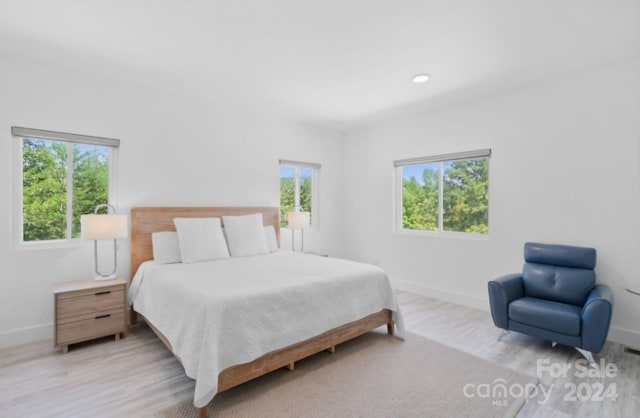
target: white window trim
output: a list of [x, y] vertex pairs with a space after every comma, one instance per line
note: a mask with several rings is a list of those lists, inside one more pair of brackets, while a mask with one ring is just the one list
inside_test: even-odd
[[[81, 135], [19, 127], [11, 127], [12, 152], [11, 189], [11, 201], [12, 245], [14, 250], [37, 250], [80, 247], [89, 245], [89, 241], [76, 238], [68, 238], [56, 240], [47, 240], [28, 242], [23, 241], [23, 177], [23, 138], [33, 138], [63, 142], [70, 144], [76, 143], [105, 146], [109, 148], [108, 162], [109, 166], [109, 176], [108, 203], [118, 210], [118, 202], [117, 189], [118, 179], [117, 175], [118, 153], [120, 141], [115, 139]], [[71, 194], [67, 194], [67, 200], [72, 198]], [[72, 215], [67, 212], [67, 220]], [[74, 174], [68, 170], [68, 176]]]
[[[491, 158], [491, 148], [471, 151], [463, 152], [397, 160], [393, 161], [394, 168], [393, 207], [393, 232], [400, 235], [439, 238], [448, 238], [486, 241], [490, 240], [491, 227], [490, 226], [490, 210], [491, 200], [489, 200], [488, 214], [487, 219], [489, 229], [487, 234], [451, 231], [445, 231], [443, 227], [443, 187], [441, 187], [443, 182], [443, 176], [442, 163], [457, 160], [480, 158]], [[402, 171], [402, 166], [425, 163], [439, 163], [439, 176], [438, 203], [438, 231], [415, 230], [403, 228], [402, 219], [403, 184]], [[489, 180], [488, 185], [490, 190], [491, 186], [490, 176], [491, 164], [489, 164]], [[491, 197], [491, 192], [489, 189], [489, 194]]]
[[[299, 203], [299, 168], [313, 169], [311, 186], [312, 188], [311, 203], [311, 222], [310, 229], [315, 231], [319, 230], [320, 220], [318, 207], [319, 197], [319, 192], [318, 194], [320, 179], [320, 172], [321, 164], [280, 159], [279, 162], [279, 167], [283, 166], [294, 167], [295, 169], [295, 197], [294, 199], [295, 203]], [[300, 206], [295, 204], [294, 210]]]

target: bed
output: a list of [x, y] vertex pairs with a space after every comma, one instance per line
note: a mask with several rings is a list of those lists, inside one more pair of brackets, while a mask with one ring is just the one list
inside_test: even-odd
[[402, 319], [385, 273], [377, 267], [348, 261], [286, 251], [248, 257], [231, 257], [227, 259], [189, 264], [159, 264], [153, 261], [152, 233], [163, 231], [175, 231], [174, 218], [204, 218], [261, 214], [264, 226], [272, 226], [279, 241], [279, 207], [153, 207], [131, 209], [131, 272], [133, 278], [130, 289], [131, 323], [141, 317], [185, 367], [185, 373], [196, 381], [194, 400], [199, 416], [206, 416], [208, 404], [216, 394], [281, 367], [294, 368], [296, 361], [324, 350], [335, 351], [335, 346], [386, 324], [389, 335], [403, 334]]

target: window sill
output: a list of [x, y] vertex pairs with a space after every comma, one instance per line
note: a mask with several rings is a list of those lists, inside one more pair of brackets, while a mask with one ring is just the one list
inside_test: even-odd
[[427, 231], [415, 230], [401, 229], [399, 230], [395, 230], [394, 233], [399, 235], [420, 237], [427, 238], [461, 239], [463, 240], [482, 241], [489, 241], [490, 239], [489, 234], [478, 234], [458, 232], [442, 231]]
[[56, 249], [77, 248], [82, 248], [91, 245], [93, 241], [80, 239], [72, 239], [68, 240], [63, 240], [38, 241], [30, 242], [22, 242], [14, 243], [13, 248], [16, 251], [32, 251]]
[[294, 229], [286, 227], [281, 227], [281, 232], [282, 230], [293, 231], [300, 231], [302, 230], [308, 232], [319, 232], [319, 228], [317, 226], [311, 225], [310, 227], [306, 228], [296, 228]]

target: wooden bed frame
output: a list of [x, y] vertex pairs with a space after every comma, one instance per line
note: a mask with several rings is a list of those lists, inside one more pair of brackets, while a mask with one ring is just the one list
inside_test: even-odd
[[[325, 350], [335, 352], [335, 346], [386, 324], [388, 333], [393, 336], [394, 329], [391, 310], [384, 309], [379, 312], [341, 326], [306, 340], [266, 354], [251, 362], [230, 367], [222, 371], [218, 377], [218, 393], [285, 366], [293, 371], [296, 361]], [[211, 217], [236, 216], [262, 212], [265, 226], [270, 225], [274, 227], [278, 243], [280, 239], [279, 207], [140, 207], [131, 209], [131, 276], [132, 278], [142, 262], [153, 259], [151, 235], [153, 232], [176, 231], [172, 220], [177, 217]], [[152, 323], [139, 315], [158, 336], [171, 352], [175, 354], [169, 341]], [[208, 405], [198, 409], [198, 417], [206, 417]], [[137, 321], [138, 314], [131, 308], [131, 324]]]

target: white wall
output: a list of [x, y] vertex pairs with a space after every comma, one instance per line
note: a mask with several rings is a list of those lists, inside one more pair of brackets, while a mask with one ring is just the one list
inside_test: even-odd
[[[610, 339], [640, 347], [640, 299], [625, 292], [624, 287], [631, 284], [640, 289], [640, 272], [637, 261], [640, 255], [640, 63], [637, 60], [531, 86], [437, 111], [410, 112], [350, 133], [345, 146], [345, 185], [346, 217], [349, 227], [345, 244], [350, 258], [378, 264], [387, 270], [396, 286], [435, 297], [488, 309], [487, 281], [500, 275], [521, 270], [523, 242], [532, 241], [592, 246], [598, 249], [597, 280], [611, 286], [616, 301]], [[490, 176], [490, 235], [488, 241], [408, 236], [392, 232], [393, 160], [478, 149], [491, 147]]]
[[[621, 290], [626, 285], [640, 286], [636, 263], [640, 250], [640, 121], [640, 63], [636, 61], [553, 81], [441, 110], [418, 113], [408, 110], [403, 115], [350, 133], [345, 143], [338, 133], [296, 123], [268, 108], [212, 94], [209, 102], [28, 60], [0, 54], [0, 197], [0, 263], [5, 271], [0, 278], [0, 347], [52, 337], [52, 283], [89, 277], [93, 274], [93, 251], [91, 243], [75, 248], [34, 251], [15, 251], [10, 240], [11, 143], [10, 126], [21, 126], [119, 138], [121, 143], [119, 171], [119, 200], [122, 211], [138, 205], [278, 205], [278, 158], [321, 162], [321, 231], [307, 233], [305, 247], [382, 265], [398, 287], [487, 309], [486, 281], [496, 276], [521, 269], [523, 242], [538, 241], [595, 246], [598, 250], [598, 279], [612, 287], [616, 300], [611, 338], [640, 348], [639, 299]], [[492, 147], [490, 233], [488, 241], [415, 237], [392, 233], [393, 159]], [[120, 246], [120, 273], [128, 278], [128, 241]], [[289, 245], [289, 236], [283, 236], [283, 246]]]
[[[122, 212], [132, 207], [147, 205], [198, 205], [279, 206], [278, 162], [280, 158], [322, 163], [320, 198], [320, 231], [306, 233], [306, 248], [337, 254], [342, 247], [342, 220], [340, 202], [331, 198], [342, 191], [342, 140], [337, 133], [303, 125], [292, 121], [265, 106], [237, 102], [212, 91], [210, 102], [128, 84], [124, 82], [0, 53], [0, 197], [0, 265], [4, 271], [0, 278], [0, 347], [52, 337], [53, 304], [52, 283], [93, 277], [93, 247], [91, 241], [80, 247], [18, 252], [11, 244], [11, 125], [117, 138], [121, 140], [119, 155], [119, 205]], [[119, 249], [119, 274], [129, 278], [129, 245], [125, 239]], [[283, 234], [283, 246], [289, 246], [288, 236]]]

